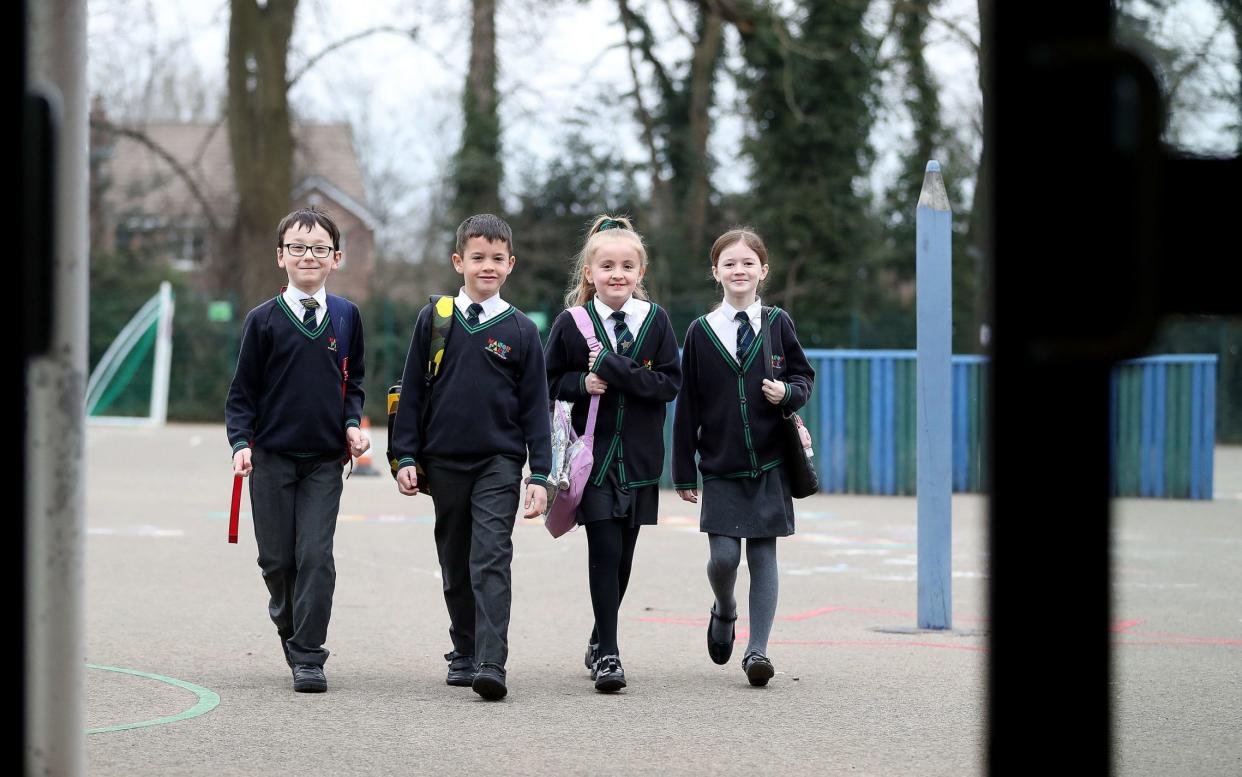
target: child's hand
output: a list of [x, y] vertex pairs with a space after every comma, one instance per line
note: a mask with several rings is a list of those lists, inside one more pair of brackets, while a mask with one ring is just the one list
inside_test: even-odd
[[676, 492], [679, 497], [688, 502], [693, 503], [698, 503], [698, 489], [683, 490], [679, 489]]
[[599, 351], [594, 350], [590, 350], [588, 358], [588, 370], [592, 369], [597, 359]]
[[400, 493], [409, 496], [418, 495], [416, 467], [412, 466], [407, 466], [400, 469], [397, 474], [397, 483]]
[[361, 456], [370, 448], [371, 444], [369, 437], [357, 427], [349, 427], [346, 432], [351, 455], [355, 457]]
[[766, 399], [773, 404], [779, 404], [784, 398], [786, 394], [786, 383], [766, 378], [763, 380], [762, 391]]
[[252, 454], [251, 448], [247, 447], [239, 450], [235, 453], [233, 459], [234, 473], [243, 477], [249, 476], [253, 469], [251, 458]]
[[525, 511], [523, 517], [528, 519], [537, 517], [546, 512], [547, 506], [547, 491], [546, 487], [538, 483], [530, 483], [527, 487], [525, 503], [524, 502]]
[[585, 379], [585, 386], [589, 395], [601, 395], [607, 390], [608, 386], [607, 382], [590, 372]]

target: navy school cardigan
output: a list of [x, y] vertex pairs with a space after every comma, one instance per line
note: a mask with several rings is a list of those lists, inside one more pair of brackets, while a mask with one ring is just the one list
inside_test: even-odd
[[[629, 355], [621, 355], [612, 348], [604, 326], [592, 303], [584, 305], [592, 320], [596, 336], [603, 347], [591, 371], [608, 383], [608, 389], [600, 398], [593, 448], [593, 466], [589, 482], [603, 486], [609, 467], [616, 467], [619, 482], [628, 489], [658, 484], [664, 465], [663, 430], [667, 404], [676, 396], [681, 384], [681, 371], [676, 340], [667, 313], [654, 303], [638, 331]], [[569, 311], [563, 311], [554, 321], [547, 344], [547, 373], [549, 392], [553, 398], [573, 402], [572, 422], [577, 433], [584, 432], [591, 396], [586, 390], [588, 347]]]
[[[683, 385], [677, 399], [674, 421], [672, 470], [674, 487], [682, 491], [697, 488], [699, 472], [705, 481], [715, 478], [754, 478], [782, 463], [782, 445], [779, 427], [783, 412], [796, 411], [808, 402], [815, 375], [798, 340], [791, 317], [779, 308], [772, 308], [769, 315], [773, 377], [787, 383], [788, 388], [780, 405], [772, 405], [762, 393], [762, 380], [767, 376], [762, 361], [763, 340], [757, 336], [741, 365], [724, 347], [703, 315], [691, 323], [686, 333], [682, 356]], [[696, 452], [699, 458], [698, 473], [694, 470]]]

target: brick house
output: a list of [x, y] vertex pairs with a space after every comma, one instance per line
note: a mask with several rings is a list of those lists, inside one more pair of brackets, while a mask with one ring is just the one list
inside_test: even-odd
[[[141, 133], [177, 163], [136, 139], [94, 128], [91, 137], [91, 240], [97, 250], [126, 250], [149, 261], [165, 262], [190, 274], [203, 272], [216, 246], [223, 246], [236, 207], [231, 156], [225, 123], [151, 123], [141, 126]], [[315, 204], [328, 210], [341, 229], [342, 266], [332, 275], [332, 291], [358, 301], [370, 298], [375, 267], [374, 232], [377, 223], [368, 208], [361, 170], [348, 124], [301, 124], [293, 127], [295, 141], [293, 207]], [[195, 183], [199, 197], [175, 167], [179, 166]], [[97, 104], [92, 118], [103, 118]]]

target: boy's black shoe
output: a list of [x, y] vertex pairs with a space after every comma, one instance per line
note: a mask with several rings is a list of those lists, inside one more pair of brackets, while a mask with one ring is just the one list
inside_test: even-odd
[[505, 671], [503, 667], [492, 663], [482, 663], [478, 667], [473, 679], [471, 687], [475, 693], [488, 700], [499, 700], [507, 694], [507, 688], [505, 682]]
[[293, 691], [304, 693], [318, 693], [327, 691], [326, 680], [322, 666], [309, 664], [296, 664], [293, 668]]
[[471, 687], [476, 673], [476, 667], [474, 663], [473, 656], [461, 654], [454, 650], [444, 656], [445, 660], [450, 661], [446, 679], [446, 685], [461, 687]]
[[611, 693], [626, 687], [625, 674], [617, 655], [608, 655], [600, 658], [597, 663], [594, 671], [595, 679], [595, 687], [598, 692]]
[[[736, 633], [736, 615], [732, 618], [723, 618], [715, 614], [714, 605], [709, 611], [710, 615], [707, 632], [707, 646], [709, 655], [715, 664], [722, 665], [726, 664], [731, 656]], [[734, 622], [727, 642], [713, 641], [714, 624], [717, 620], [723, 623]]]
[[595, 680], [595, 666], [598, 660], [598, 643], [594, 643], [588, 642], [587, 648], [584, 661], [586, 667], [591, 673], [592, 680]]
[[747, 676], [748, 680], [752, 686], [760, 687], [765, 686], [774, 675], [774, 667], [769, 658], [757, 652], [750, 652], [745, 655], [743, 661], [743, 669]]

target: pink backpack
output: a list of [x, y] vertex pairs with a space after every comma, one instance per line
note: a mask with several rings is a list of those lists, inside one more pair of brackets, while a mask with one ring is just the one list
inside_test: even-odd
[[[576, 434], [569, 417], [570, 403], [553, 401], [552, 422], [554, 429], [559, 423], [568, 428], [565, 436], [567, 445], [563, 457], [558, 456], [562, 463], [553, 474], [551, 481], [555, 487], [545, 522], [546, 528], [555, 539], [576, 528], [576, 513], [593, 466], [593, 439], [600, 397], [592, 394], [584, 433], [580, 436]], [[598, 352], [601, 348], [590, 319], [584, 307], [575, 305], [570, 311], [591, 352]]]

